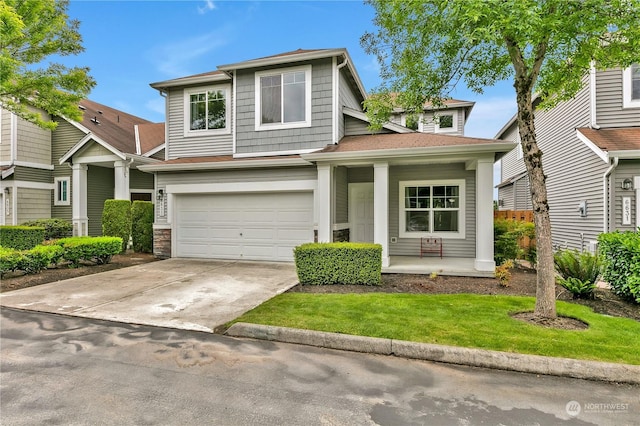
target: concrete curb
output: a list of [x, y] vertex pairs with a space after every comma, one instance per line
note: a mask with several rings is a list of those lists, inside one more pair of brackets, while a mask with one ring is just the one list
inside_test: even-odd
[[308, 345], [327, 348], [377, 354], [471, 366], [507, 370], [528, 373], [558, 376], [592, 380], [640, 384], [640, 366], [633, 365], [529, 355], [413, 342], [389, 339], [367, 337], [245, 323], [235, 323], [224, 333], [230, 336]]

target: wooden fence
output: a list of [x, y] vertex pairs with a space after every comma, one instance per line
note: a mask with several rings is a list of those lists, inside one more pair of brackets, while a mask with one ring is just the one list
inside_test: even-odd
[[522, 221], [534, 223], [533, 210], [494, 210], [494, 220], [499, 218], [504, 219], [509, 219]]

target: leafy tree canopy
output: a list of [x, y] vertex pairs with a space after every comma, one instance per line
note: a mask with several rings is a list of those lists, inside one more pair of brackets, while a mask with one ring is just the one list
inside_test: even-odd
[[64, 56], [75, 55], [83, 51], [81, 36], [78, 31], [79, 21], [69, 19], [66, 13], [69, 0], [1, 0], [0, 5], [0, 102], [4, 108], [27, 120], [45, 128], [54, 129], [56, 123], [46, 120], [31, 107], [39, 108], [52, 115], [62, 116], [79, 121], [82, 117], [82, 111], [78, 109], [78, 103], [85, 98], [96, 82], [88, 75], [89, 68], [77, 67], [70, 68], [58, 63], [45, 63], [48, 57], [55, 55]]
[[[364, 34], [361, 41], [367, 51], [376, 55], [381, 65], [381, 75], [386, 82], [366, 104], [374, 127], [380, 127], [390, 116], [392, 103], [410, 111], [420, 111], [426, 101], [438, 106], [462, 79], [473, 92], [482, 93], [485, 87], [515, 76], [514, 67], [521, 64], [524, 71], [522, 76], [543, 101], [540, 107], [547, 108], [574, 96], [581, 86], [583, 77], [588, 74], [592, 60], [600, 70], [616, 66], [626, 67], [640, 59], [640, 2], [635, 0], [368, 0], [376, 10], [377, 32]], [[398, 98], [389, 96], [388, 92], [399, 92]]]

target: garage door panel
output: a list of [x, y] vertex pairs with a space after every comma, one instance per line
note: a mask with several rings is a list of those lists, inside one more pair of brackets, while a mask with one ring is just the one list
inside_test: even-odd
[[176, 224], [176, 244], [177, 256], [234, 259], [289, 261], [293, 260], [292, 249], [302, 243], [313, 241], [313, 193], [266, 193], [255, 194], [177, 195]]

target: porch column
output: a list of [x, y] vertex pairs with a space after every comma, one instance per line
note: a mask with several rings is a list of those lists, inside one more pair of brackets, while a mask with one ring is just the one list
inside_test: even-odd
[[115, 184], [114, 195], [114, 199], [121, 199], [128, 200], [130, 199], [129, 184], [129, 164], [125, 161], [116, 161], [114, 164], [114, 176]]
[[495, 271], [494, 252], [493, 213], [493, 167], [494, 161], [493, 156], [478, 159], [476, 170], [476, 250], [475, 269], [479, 271]]
[[318, 225], [318, 242], [332, 242], [331, 217], [331, 200], [332, 176], [333, 166], [326, 164], [321, 164], [317, 166], [318, 178], [318, 184], [316, 200], [317, 204], [316, 208]]
[[374, 243], [382, 245], [382, 267], [388, 267], [390, 263], [388, 248], [389, 233], [388, 226], [389, 196], [389, 167], [388, 163], [374, 163]]
[[640, 228], [640, 176], [634, 176], [635, 202], [636, 200], [636, 227]]
[[87, 174], [88, 166], [84, 164], [72, 164], [72, 213], [73, 235], [76, 236], [88, 236], [87, 197]]

